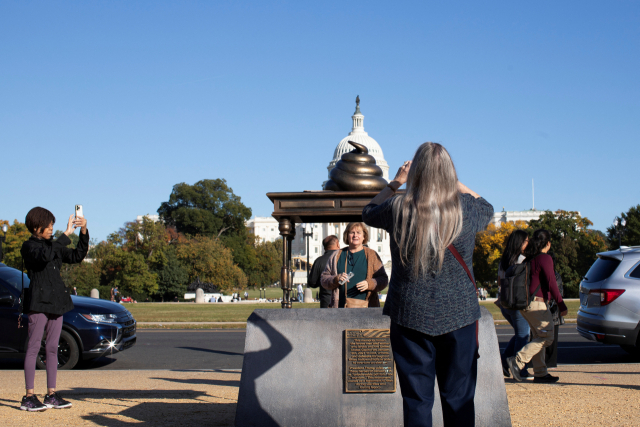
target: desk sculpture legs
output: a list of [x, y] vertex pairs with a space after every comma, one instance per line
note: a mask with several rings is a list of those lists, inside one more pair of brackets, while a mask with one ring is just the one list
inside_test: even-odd
[[280, 234], [283, 238], [283, 243], [282, 264], [280, 277], [281, 287], [283, 291], [282, 308], [292, 308], [291, 299], [291, 294], [293, 282], [291, 263], [291, 248], [293, 239], [295, 235], [295, 225], [287, 217], [279, 219], [279, 228]]

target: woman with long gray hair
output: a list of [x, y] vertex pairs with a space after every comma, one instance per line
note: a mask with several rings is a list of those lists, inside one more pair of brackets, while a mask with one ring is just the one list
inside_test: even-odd
[[[391, 317], [391, 342], [403, 398], [404, 426], [431, 426], [435, 381], [437, 377], [445, 426], [473, 426], [475, 422], [474, 398], [476, 385], [478, 349], [476, 323], [481, 315], [474, 283], [469, 279], [472, 275], [472, 259], [476, 233], [486, 228], [493, 214], [492, 205], [458, 181], [453, 161], [445, 148], [438, 143], [426, 142], [418, 148], [412, 161], [405, 162], [392, 182], [375, 197], [363, 210], [363, 221], [370, 226], [385, 229], [391, 236], [392, 269], [389, 290], [383, 313]], [[395, 194], [405, 182], [407, 186], [406, 194]]]

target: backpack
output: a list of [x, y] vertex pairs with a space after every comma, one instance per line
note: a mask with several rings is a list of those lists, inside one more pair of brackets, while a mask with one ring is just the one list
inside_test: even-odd
[[511, 265], [505, 273], [505, 277], [502, 281], [500, 291], [500, 302], [503, 307], [507, 309], [518, 310], [522, 310], [527, 308], [540, 287], [540, 284], [532, 294], [530, 291], [531, 271], [530, 260], [524, 263]]

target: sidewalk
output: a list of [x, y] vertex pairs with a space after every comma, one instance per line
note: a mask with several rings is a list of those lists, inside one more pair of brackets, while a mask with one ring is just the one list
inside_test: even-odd
[[[0, 386], [0, 415], [3, 425], [14, 426], [44, 425], [49, 426], [121, 426], [146, 423], [155, 426], [233, 426], [240, 376], [237, 372], [197, 370], [96, 371], [62, 371], [58, 373], [59, 392], [74, 404], [73, 408], [61, 410], [50, 409], [41, 413], [27, 413], [17, 409], [22, 395], [23, 371], [3, 371]], [[507, 378], [506, 385], [513, 425], [517, 427], [562, 426], [629, 426], [640, 425], [640, 413], [637, 395], [640, 388], [640, 364], [627, 365], [584, 365], [562, 366], [552, 372], [561, 378], [560, 383], [553, 385], [539, 385], [529, 382], [519, 383]], [[42, 398], [46, 381], [45, 371], [36, 371], [36, 390]]]

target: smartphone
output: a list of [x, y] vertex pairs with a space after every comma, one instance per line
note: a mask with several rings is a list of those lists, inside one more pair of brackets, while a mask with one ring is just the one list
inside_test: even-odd
[[75, 214], [76, 218], [85, 216], [83, 214], [83, 209], [82, 205], [75, 205]]

